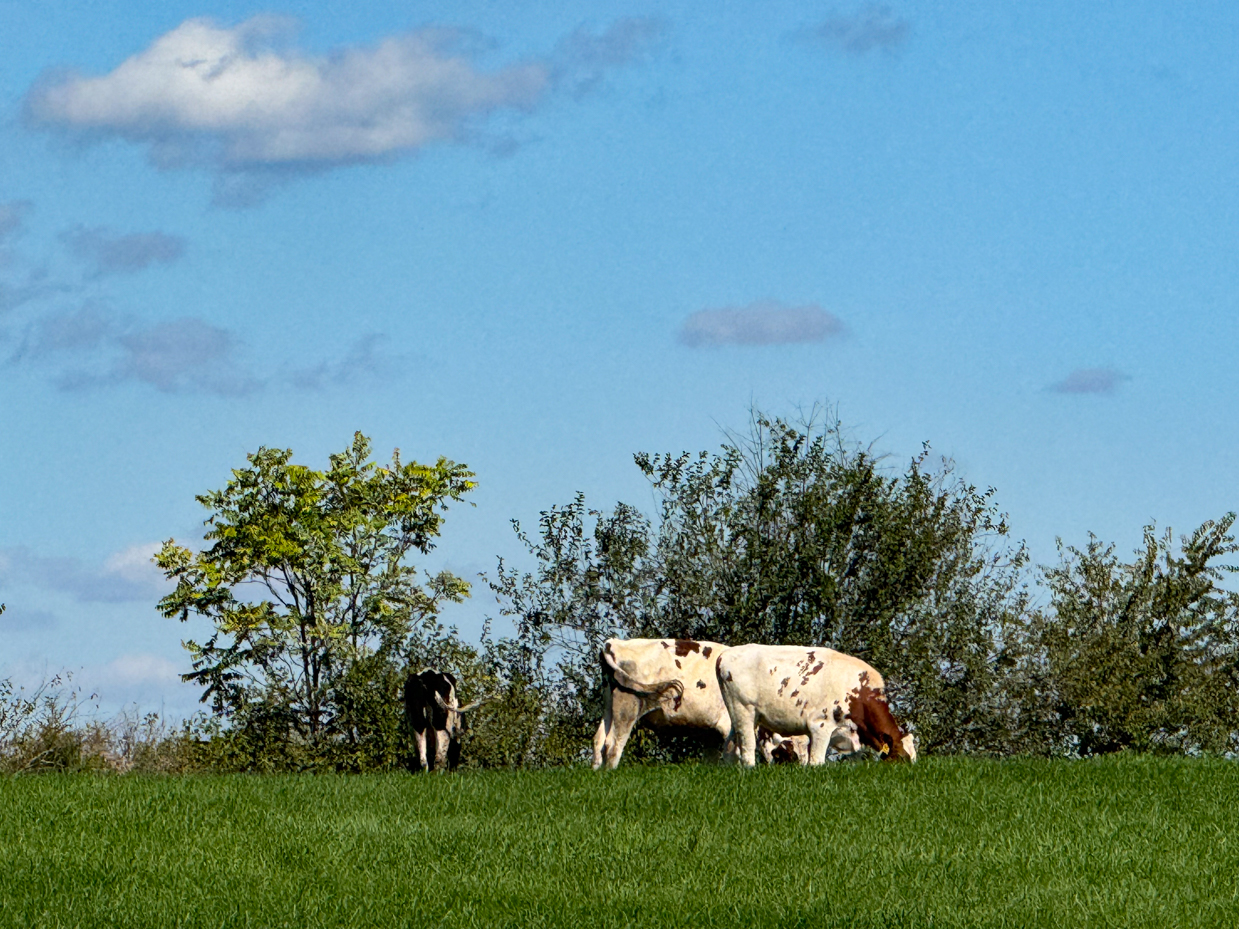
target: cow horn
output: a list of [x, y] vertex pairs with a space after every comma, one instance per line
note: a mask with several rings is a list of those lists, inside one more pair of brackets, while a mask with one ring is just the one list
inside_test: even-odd
[[455, 703], [449, 704], [445, 702], [441, 694], [435, 691], [434, 696], [436, 702], [440, 707], [446, 711], [453, 711], [460, 712], [459, 708]]
[[495, 699], [496, 699], [496, 695], [490, 694], [472, 702], [462, 707], [458, 707], [457, 711], [461, 713], [467, 712]]

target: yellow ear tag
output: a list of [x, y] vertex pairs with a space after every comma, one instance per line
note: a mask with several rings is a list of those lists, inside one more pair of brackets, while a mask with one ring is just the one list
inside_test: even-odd
[[883, 744], [879, 753], [884, 756], [888, 754], [890, 750], [888, 745]]

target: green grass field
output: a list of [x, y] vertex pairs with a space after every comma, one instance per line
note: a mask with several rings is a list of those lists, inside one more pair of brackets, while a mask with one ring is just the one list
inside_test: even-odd
[[747, 770], [696, 766], [630, 767], [605, 775], [583, 770], [460, 773], [451, 776], [299, 777], [33, 777], [0, 779], [0, 924], [17, 927], [618, 926], [1239, 926], [1239, 765], [1221, 761], [1130, 758], [1093, 762], [926, 760], [914, 767], [870, 764]]

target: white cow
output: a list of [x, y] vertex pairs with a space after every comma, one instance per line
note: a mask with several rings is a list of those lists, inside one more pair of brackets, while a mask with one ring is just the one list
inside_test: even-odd
[[886, 758], [916, 760], [913, 737], [902, 730], [890, 712], [881, 675], [862, 660], [830, 649], [789, 646], [743, 645], [726, 650], [716, 662], [717, 677], [732, 726], [731, 738], [738, 746], [742, 764], [752, 767], [756, 762], [758, 725], [784, 736], [807, 735], [809, 740], [808, 764], [822, 764], [830, 744], [868, 745]]
[[714, 642], [679, 639], [609, 639], [605, 643], [600, 656], [606, 686], [604, 714], [593, 741], [593, 768], [616, 768], [630, 734], [638, 721], [645, 716], [650, 725], [713, 729], [725, 740], [732, 727], [720, 692], [716, 672], [716, 660], [727, 648]]

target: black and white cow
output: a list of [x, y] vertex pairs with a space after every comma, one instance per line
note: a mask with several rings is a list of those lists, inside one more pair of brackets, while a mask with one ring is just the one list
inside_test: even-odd
[[453, 769], [458, 765], [460, 753], [460, 735], [464, 728], [464, 714], [491, 698], [483, 698], [462, 707], [458, 705], [455, 676], [450, 673], [427, 668], [416, 674], [410, 674], [405, 683], [403, 696], [405, 717], [413, 736], [417, 753], [411, 764], [413, 771]]

